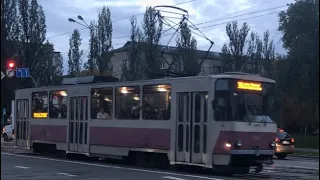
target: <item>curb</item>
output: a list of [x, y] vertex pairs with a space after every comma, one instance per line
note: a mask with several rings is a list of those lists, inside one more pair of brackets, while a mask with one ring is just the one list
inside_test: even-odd
[[289, 157], [293, 157], [304, 158], [317, 159], [319, 159], [319, 156], [315, 156], [301, 155], [289, 155]]

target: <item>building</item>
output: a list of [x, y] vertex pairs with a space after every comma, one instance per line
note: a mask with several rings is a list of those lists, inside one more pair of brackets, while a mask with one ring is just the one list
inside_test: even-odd
[[[114, 50], [113, 53], [114, 53], [112, 59], [111, 57], [111, 61], [113, 68], [113, 76], [118, 78], [121, 79], [122, 73], [122, 67], [128, 65], [128, 53], [130, 49], [131, 42], [129, 40], [124, 46]], [[217, 52], [209, 52], [208, 56], [206, 58], [202, 64], [200, 74], [203, 75], [214, 74], [218, 74], [223, 72], [223, 69], [221, 59], [221, 53]], [[172, 61], [173, 60], [171, 52], [177, 47], [165, 46], [160, 45], [160, 47], [164, 53], [164, 57], [166, 61], [163, 61], [160, 66], [163, 69], [167, 69], [169, 65]], [[198, 50], [197, 49], [197, 53], [199, 64], [202, 60], [204, 56], [205, 58], [206, 51]], [[250, 69], [252, 67], [252, 63], [248, 62], [247, 64], [246, 62], [246, 68]]]
[[[129, 40], [124, 46], [114, 50], [113, 53], [114, 53], [112, 59], [111, 57], [111, 62], [113, 66], [113, 76], [118, 78], [121, 79], [122, 71], [122, 67], [128, 65], [128, 53], [130, 49], [130, 45], [131, 43]], [[208, 56], [207, 57], [204, 61], [201, 68], [201, 74], [216, 74], [222, 72], [222, 66], [221, 62], [220, 53], [214, 52], [209, 52]], [[160, 66], [163, 69], [167, 69], [169, 65], [172, 61], [173, 60], [171, 52], [175, 47], [168, 46], [164, 46], [160, 45], [160, 47], [164, 53], [164, 55], [165, 61], [162, 62]], [[198, 59], [199, 63], [205, 55], [207, 51], [197, 50]]]

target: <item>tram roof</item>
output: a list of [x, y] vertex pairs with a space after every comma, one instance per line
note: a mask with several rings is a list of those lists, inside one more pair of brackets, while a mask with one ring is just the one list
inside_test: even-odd
[[112, 85], [123, 84], [127, 84], [129, 85], [143, 83], [141, 84], [150, 83], [158, 83], [156, 82], [163, 83], [171, 83], [167, 81], [171, 81], [185, 80], [192, 79], [203, 79], [207, 78], [212, 79], [230, 79], [228, 78], [235, 79], [240, 79], [252, 81], [265, 82], [269, 83], [273, 83], [277, 82], [271, 79], [258, 76], [244, 73], [238, 73], [240, 74], [234, 73], [225, 73], [223, 74], [208, 75], [202, 76], [198, 76], [178, 77], [172, 78], [152, 79], [148, 80], [128, 81], [117, 81], [101, 82], [91, 83], [87, 82], [91, 80], [87, 80], [92, 78], [85, 77], [81, 77], [79, 78], [84, 78], [84, 82], [76, 84], [64, 84], [52, 86], [44, 86], [37, 88], [33, 88], [19, 89], [19, 91], [24, 90], [40, 89], [47, 88], [55, 88], [63, 86], [64, 87], [69, 87], [80, 86], [101, 85], [108, 84]]

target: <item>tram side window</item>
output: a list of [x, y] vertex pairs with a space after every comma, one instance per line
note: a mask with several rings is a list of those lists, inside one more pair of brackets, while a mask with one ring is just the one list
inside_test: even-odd
[[120, 87], [116, 88], [116, 115], [117, 119], [139, 119], [140, 115], [140, 87], [138, 86], [132, 86], [130, 87]]
[[169, 120], [170, 118], [170, 109], [171, 103], [170, 105], [171, 97], [171, 86], [166, 84], [167, 85], [147, 85], [143, 87], [143, 109], [142, 113], [143, 115], [143, 119], [148, 120]]
[[230, 92], [228, 85], [228, 81], [224, 79], [219, 79], [218, 81], [217, 79], [215, 86], [216, 86], [215, 93], [216, 108], [214, 112], [214, 119], [217, 121], [232, 121], [233, 118], [232, 111], [230, 96], [231, 95]]
[[48, 93], [47, 91], [43, 91], [41, 92], [36, 92], [32, 93], [32, 117], [35, 118], [47, 118], [48, 114]]
[[112, 117], [113, 111], [112, 113], [113, 103], [113, 88], [99, 88], [95, 89], [92, 89], [91, 94], [91, 119], [111, 119]]
[[60, 90], [58, 91], [51, 91], [50, 93], [49, 110], [49, 118], [54, 118], [65, 119], [67, 116], [67, 91]]

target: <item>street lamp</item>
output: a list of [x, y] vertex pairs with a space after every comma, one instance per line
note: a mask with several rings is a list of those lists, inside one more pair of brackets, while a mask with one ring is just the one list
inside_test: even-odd
[[76, 23], [82, 26], [90, 29], [90, 26], [85, 22], [87, 21], [84, 21], [83, 17], [79, 15], [76, 17], [83, 22], [85, 23], [83, 24], [81, 23], [75, 20], [76, 19], [68, 18], [68, 20], [69, 22]]

